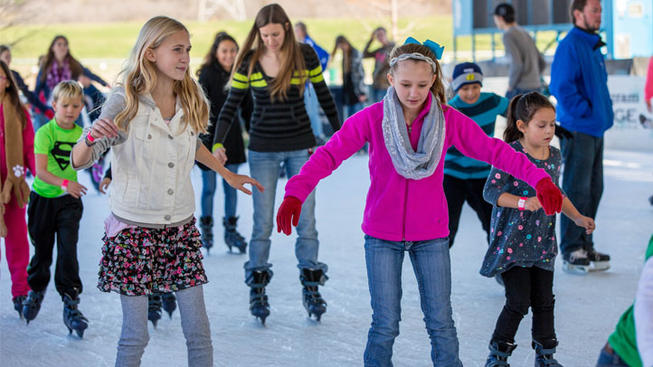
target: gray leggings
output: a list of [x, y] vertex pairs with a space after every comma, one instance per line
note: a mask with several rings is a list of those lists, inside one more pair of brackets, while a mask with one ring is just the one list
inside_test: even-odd
[[[181, 317], [181, 324], [186, 341], [188, 356], [188, 366], [193, 367], [213, 366], [213, 352], [209, 322], [204, 301], [203, 290], [201, 285], [176, 292], [176, 295]], [[121, 367], [140, 366], [142, 356], [149, 340], [148, 329], [148, 296], [129, 296], [121, 295], [121, 301], [123, 316], [121, 336], [118, 345], [115, 367]]]

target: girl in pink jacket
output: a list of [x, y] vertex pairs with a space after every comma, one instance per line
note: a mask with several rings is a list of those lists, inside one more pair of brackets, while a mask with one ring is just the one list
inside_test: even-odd
[[373, 317], [364, 356], [365, 366], [390, 366], [394, 340], [399, 333], [401, 290], [401, 270], [404, 254], [408, 252], [417, 278], [424, 318], [432, 346], [431, 359], [437, 366], [462, 366], [458, 356], [458, 342], [450, 303], [451, 280], [448, 244], [448, 211], [442, 184], [444, 157], [447, 150], [452, 145], [465, 155], [491, 164], [527, 182], [537, 189], [538, 197], [548, 215], [561, 211], [562, 195], [545, 171], [534, 166], [525, 155], [516, 152], [501, 140], [488, 137], [476, 123], [456, 110], [445, 105], [444, 89], [441, 70], [438, 60], [444, 48], [431, 40], [422, 44], [410, 37], [405, 44], [392, 52], [388, 77], [391, 86], [383, 100], [350, 117], [326, 145], [317, 150], [297, 175], [292, 177], [286, 185], [286, 195], [277, 215], [278, 230], [290, 235], [292, 225], [297, 225], [303, 200], [313, 191], [319, 180], [329, 175], [345, 160], [369, 142], [369, 166], [371, 182], [364, 213], [362, 229], [365, 234], [365, 254]]
[[3, 190], [0, 194], [0, 236], [5, 238], [5, 254], [11, 277], [12, 284], [11, 291], [14, 308], [22, 319], [22, 304], [30, 290], [27, 280], [27, 268], [29, 260], [29, 245], [25, 218], [27, 199], [29, 195], [29, 188], [25, 181], [26, 168], [35, 174], [34, 139], [34, 132], [29, 114], [20, 102], [17, 85], [6, 63], [0, 60], [0, 186]]

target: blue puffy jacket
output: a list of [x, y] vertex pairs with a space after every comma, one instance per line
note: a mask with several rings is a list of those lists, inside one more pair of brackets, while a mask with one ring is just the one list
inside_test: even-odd
[[551, 77], [550, 90], [557, 100], [557, 119], [564, 128], [598, 137], [602, 137], [605, 131], [613, 125], [614, 116], [612, 104], [607, 85], [607, 74], [604, 57], [600, 50], [602, 44], [599, 35], [574, 27], [558, 45], [551, 68]]

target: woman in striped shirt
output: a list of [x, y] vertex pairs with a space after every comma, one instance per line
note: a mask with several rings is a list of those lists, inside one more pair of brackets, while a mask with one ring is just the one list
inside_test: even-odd
[[[318, 100], [335, 132], [341, 127], [333, 99], [324, 80], [320, 63], [313, 49], [308, 45], [298, 43], [295, 38], [292, 25], [284, 10], [277, 4], [270, 4], [260, 9], [244, 44], [237, 57], [231, 77], [231, 89], [218, 118], [213, 148], [214, 154], [224, 160], [229, 153], [223, 146], [228, 131], [235, 120], [237, 109], [248, 93], [252, 93], [254, 106], [250, 123], [249, 160], [250, 174], [267, 189], [254, 194], [253, 228], [250, 242], [249, 261], [245, 262], [246, 283], [250, 288], [250, 312], [264, 323], [270, 311], [265, 288], [272, 276], [271, 265], [268, 261], [270, 250], [276, 188], [282, 163], [289, 178], [298, 173], [316, 144], [304, 103], [303, 95], [306, 79], [313, 84]], [[315, 198], [313, 192], [304, 203], [301, 217], [297, 227], [299, 235], [295, 247], [303, 290], [303, 303], [309, 315], [315, 315], [318, 320], [326, 310], [326, 303], [318, 291], [318, 286], [325, 284], [327, 265], [317, 260], [319, 246], [314, 216]]]

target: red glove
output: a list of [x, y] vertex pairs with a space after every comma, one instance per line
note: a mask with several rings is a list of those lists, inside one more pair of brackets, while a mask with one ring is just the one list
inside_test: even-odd
[[535, 186], [537, 197], [544, 210], [546, 215], [552, 215], [557, 212], [561, 212], [562, 206], [563, 198], [562, 194], [556, 185], [552, 181], [550, 177], [542, 178]]
[[300, 200], [292, 196], [286, 196], [279, 209], [277, 215], [277, 231], [285, 233], [286, 235], [290, 235], [292, 231], [291, 222], [292, 219], [292, 225], [296, 227], [298, 223], [301, 211], [302, 204]]
[[44, 114], [47, 118], [51, 120], [51, 119], [54, 118], [54, 114], [55, 115], [53, 110], [51, 109], [47, 109], [49, 110], [46, 110]]

